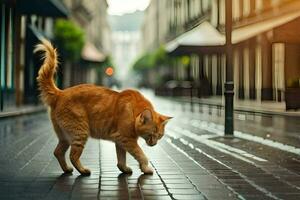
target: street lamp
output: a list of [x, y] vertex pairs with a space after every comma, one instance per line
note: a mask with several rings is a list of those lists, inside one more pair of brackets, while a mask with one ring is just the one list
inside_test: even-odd
[[226, 0], [226, 10], [225, 23], [226, 45], [226, 70], [225, 89], [225, 93], [224, 91], [225, 99], [225, 136], [233, 136], [234, 126], [233, 100], [234, 92], [233, 74], [232, 59], [232, 42], [231, 38], [232, 34], [232, 0]]

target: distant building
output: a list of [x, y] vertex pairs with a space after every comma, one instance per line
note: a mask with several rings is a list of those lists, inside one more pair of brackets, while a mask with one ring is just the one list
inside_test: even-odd
[[[298, 30], [300, 26], [300, 0], [232, 0], [233, 29], [232, 33], [234, 78], [236, 98], [247, 99], [282, 101], [285, 97], [285, 89], [300, 78], [299, 58], [300, 52]], [[198, 83], [207, 83], [210, 95], [221, 95], [225, 92], [223, 86], [225, 74], [225, 17], [225, 1], [215, 0], [152, 0], [147, 10], [143, 27], [142, 43], [144, 51], [158, 47], [157, 41], [165, 45], [170, 54], [175, 56], [186, 55], [190, 56], [190, 63], [188, 68], [183, 68], [181, 64], [177, 63], [172, 72], [173, 79], [182, 80], [189, 80]], [[159, 20], [161, 15], [166, 17], [163, 21]]]
[[132, 64], [136, 58], [139, 54], [139, 47], [140, 33], [136, 31], [116, 31], [118, 32], [113, 32], [112, 36], [113, 40], [113, 45], [114, 43], [112, 50], [114, 57], [114, 62], [116, 66], [117, 70], [117, 76], [123, 83], [128, 80], [126, 80]]
[[111, 31], [110, 27], [108, 23], [107, 12], [108, 5], [106, 0], [97, 0], [93, 1], [89, 0], [64, 0], [66, 6], [70, 9], [71, 13], [70, 18], [74, 21], [85, 31], [85, 35], [86, 43], [83, 49], [82, 56], [82, 62], [72, 66], [64, 65], [64, 87], [67, 87], [81, 83], [95, 83], [102, 77], [97, 77], [96, 68], [100, 66], [100, 63], [105, 61], [106, 57], [111, 54]]
[[137, 57], [141, 55], [141, 49], [140, 42], [141, 34], [139, 29], [143, 16], [143, 12], [139, 11], [135, 11], [137, 12], [125, 14], [121, 16], [110, 16], [110, 21], [112, 28], [112, 54], [114, 55], [113, 60], [115, 65], [117, 78], [121, 81], [123, 86], [127, 87], [133, 84], [129, 74], [130, 72], [130, 68], [134, 62]]
[[65, 4], [71, 11], [71, 19], [73, 20], [85, 30], [86, 36], [87, 41], [95, 45], [97, 49], [107, 55], [110, 53], [111, 47], [111, 40], [110, 36], [111, 32], [110, 27], [108, 23], [107, 12], [108, 5], [106, 0], [96, 0], [92, 1], [88, 0], [64, 0]]

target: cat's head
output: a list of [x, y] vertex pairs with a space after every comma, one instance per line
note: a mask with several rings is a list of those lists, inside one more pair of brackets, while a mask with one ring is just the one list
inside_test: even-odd
[[140, 137], [144, 138], [147, 144], [147, 145], [152, 146], [156, 145], [158, 140], [162, 138], [164, 134], [165, 125], [167, 124], [168, 120], [170, 120], [172, 117], [165, 116], [160, 114], [153, 111], [152, 112], [148, 109], [145, 109], [144, 111], [139, 114], [136, 118], [135, 125], [135, 129], [137, 133]]

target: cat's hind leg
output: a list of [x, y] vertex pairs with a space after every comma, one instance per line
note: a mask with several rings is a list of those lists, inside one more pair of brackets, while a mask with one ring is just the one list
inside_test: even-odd
[[68, 142], [66, 141], [60, 140], [55, 149], [54, 154], [58, 161], [62, 169], [65, 173], [69, 173], [73, 172], [73, 168], [67, 165], [65, 158], [65, 154], [69, 147], [70, 146]]
[[82, 153], [86, 142], [88, 138], [88, 134], [78, 134], [74, 136], [74, 137], [71, 144], [70, 159], [74, 167], [83, 175], [89, 175], [91, 174], [90, 170], [84, 167], [83, 166], [80, 161], [79, 159]]
[[62, 131], [61, 130], [58, 126], [55, 120], [52, 119], [52, 121], [53, 127], [57, 136], [59, 141], [54, 151], [54, 155], [57, 159], [62, 169], [65, 173], [69, 173], [73, 172], [73, 168], [67, 165], [65, 157], [65, 154], [68, 149], [70, 146], [69, 142], [68, 142], [64, 136]]
[[121, 172], [128, 174], [131, 174], [132, 173], [132, 169], [126, 165], [126, 151], [120, 146], [116, 143], [115, 146], [116, 146], [116, 150], [118, 162], [117, 166]]

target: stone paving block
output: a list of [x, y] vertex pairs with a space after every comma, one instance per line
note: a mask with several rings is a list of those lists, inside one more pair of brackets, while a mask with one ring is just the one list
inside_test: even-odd
[[179, 189], [175, 188], [177, 189], [170, 189], [168, 190], [171, 194], [176, 195], [195, 195], [199, 194], [199, 191], [195, 190], [194, 188], [184, 189]]
[[191, 189], [192, 188], [193, 190], [194, 186], [195, 185], [189, 184], [173, 184], [169, 183], [171, 184], [166, 184], [166, 187], [169, 189]]
[[206, 200], [205, 196], [199, 194], [195, 195], [187, 195], [183, 194], [185, 195], [181, 195], [175, 194], [177, 195], [173, 195], [173, 198], [177, 200]]
[[181, 178], [182, 179], [166, 179], [163, 181], [167, 184], [189, 184], [190, 183], [189, 180]]
[[[161, 184], [161, 180], [160, 179], [156, 179], [152, 180], [150, 179], [146, 179], [144, 180], [139, 184], [144, 185], [144, 184], [149, 185], [159, 185]], [[130, 183], [134, 184], [138, 183], [138, 180], [128, 180], [129, 185]]]
[[169, 175], [161, 175], [163, 174], [160, 175], [162, 179], [186, 179], [187, 176], [183, 174]]
[[277, 196], [280, 198], [284, 199], [293, 200], [299, 200], [300, 198], [300, 194], [278, 194]]
[[161, 195], [159, 196], [144, 196], [144, 200], [172, 200], [172, 198], [170, 196], [166, 195]]
[[172, 170], [159, 170], [160, 175], [177, 175], [181, 173], [181, 171], [180, 170], [176, 171]]
[[166, 188], [161, 188], [163, 189], [157, 189], [153, 190], [147, 189], [142, 189], [142, 192], [144, 196], [157, 196], [164, 195], [168, 195], [168, 192], [164, 189]]
[[122, 190], [127, 190], [127, 187], [112, 186], [101, 185], [101, 191], [120, 191], [118, 190], [124, 191]]
[[262, 196], [263, 195], [253, 195], [245, 194], [247, 195], [243, 195], [241, 196], [247, 200], [256, 200], [260, 199], [267, 200], [274, 200], [274, 198]]
[[100, 197], [123, 197], [128, 196], [128, 191], [122, 190], [116, 190], [114, 191], [100, 191]]
[[163, 184], [155, 185], [151, 185], [143, 184], [145, 185], [141, 185], [141, 189], [150, 190], [157, 190], [165, 188], [164, 187], [164, 185]]

